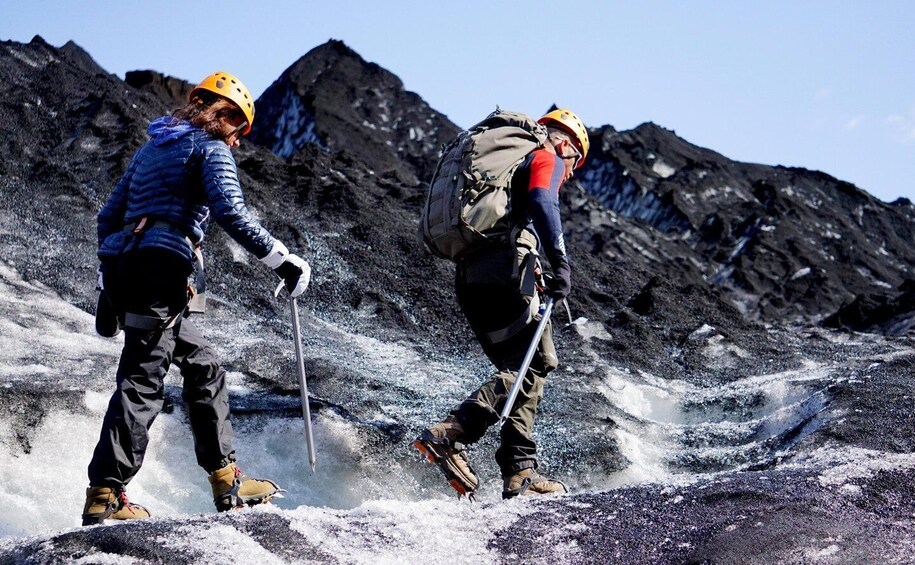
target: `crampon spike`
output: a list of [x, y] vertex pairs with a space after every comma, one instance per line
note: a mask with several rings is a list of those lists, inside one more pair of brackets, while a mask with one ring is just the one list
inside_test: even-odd
[[459, 497], [464, 496], [467, 494], [465, 487], [458, 481], [455, 478], [449, 481], [451, 485], [458, 493]]
[[420, 452], [422, 458], [423, 458], [430, 462], [435, 462], [435, 458], [425, 446], [419, 441], [414, 441], [412, 445]]

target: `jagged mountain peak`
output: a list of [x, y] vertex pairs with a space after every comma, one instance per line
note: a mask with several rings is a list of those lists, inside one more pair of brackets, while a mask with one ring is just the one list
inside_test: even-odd
[[[125, 150], [121, 146], [127, 138], [135, 145], [145, 138], [145, 120], [163, 108], [153, 103], [154, 109], [146, 101], [139, 103], [125, 92], [124, 83], [100, 67], [88, 53], [72, 41], [57, 49], [37, 35], [30, 43], [3, 42], [0, 51], [0, 108], [5, 116], [0, 130], [9, 142], [11, 166], [17, 163], [16, 155], [30, 155], [41, 163], [56, 161], [63, 152], [84, 150], [99, 151], [107, 159], [118, 163]], [[110, 144], [111, 151], [102, 151]]]
[[88, 72], [94, 74], [108, 74], [91, 56], [87, 51], [71, 40], [61, 46], [60, 51], [66, 54], [71, 61], [79, 65]]
[[346, 64], [351, 64], [361, 67], [370, 72], [385, 73], [387, 78], [402, 87], [400, 79], [377, 64], [366, 61], [361, 55], [347, 45], [341, 40], [331, 39], [326, 42], [310, 50], [289, 67], [286, 72], [297, 82], [302, 75], [310, 75], [320, 71], [330, 69], [337, 65]]
[[410, 184], [428, 178], [442, 143], [450, 139], [459, 129], [444, 116], [434, 110], [415, 93], [407, 91], [399, 77], [376, 64], [368, 62], [341, 41], [332, 40], [313, 49], [286, 69], [256, 102], [257, 116], [250, 139], [285, 158], [292, 157], [310, 143], [329, 151], [347, 151], [357, 154], [377, 172], [392, 171]]

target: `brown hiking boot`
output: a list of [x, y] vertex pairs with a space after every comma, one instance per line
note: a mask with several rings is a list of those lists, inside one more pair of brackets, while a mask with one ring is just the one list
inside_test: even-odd
[[209, 477], [216, 507], [220, 512], [243, 507], [267, 502], [279, 493], [280, 489], [277, 484], [269, 480], [251, 478], [243, 474], [234, 462], [212, 473]]
[[466, 495], [471, 499], [479, 484], [479, 480], [475, 472], [470, 465], [465, 446], [459, 441], [463, 434], [463, 428], [458, 420], [453, 416], [448, 416], [444, 421], [425, 430], [413, 443], [425, 458], [439, 466], [451, 486], [462, 496]]
[[101, 524], [106, 520], [125, 520], [149, 518], [150, 514], [146, 508], [140, 505], [129, 502], [125, 491], [106, 487], [89, 487], [86, 492], [86, 501], [82, 516], [82, 526]]
[[502, 494], [503, 499], [507, 499], [522, 495], [535, 495], [556, 494], [569, 493], [568, 489], [565, 484], [560, 481], [544, 477], [540, 475], [532, 468], [527, 468], [519, 471], [511, 476], [504, 479], [503, 493]]

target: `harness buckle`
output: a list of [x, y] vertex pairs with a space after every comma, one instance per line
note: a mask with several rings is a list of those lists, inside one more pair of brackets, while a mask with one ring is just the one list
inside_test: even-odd
[[141, 219], [137, 224], [133, 231], [134, 234], [138, 234], [142, 233], [143, 229], [144, 229], [148, 219], [147, 215], [141, 218]]

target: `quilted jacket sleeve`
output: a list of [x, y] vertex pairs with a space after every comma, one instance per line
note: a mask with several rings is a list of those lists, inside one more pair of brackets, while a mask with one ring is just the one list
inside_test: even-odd
[[223, 142], [214, 140], [204, 144], [201, 168], [201, 179], [205, 188], [212, 217], [231, 237], [259, 259], [267, 256], [273, 246], [275, 240], [246, 207], [238, 178], [236, 162], [229, 147]]
[[564, 179], [564, 165], [562, 159], [546, 151], [535, 151], [531, 164], [531, 170], [528, 191], [530, 202], [530, 217], [552, 268], [556, 269], [568, 262], [560, 214], [559, 191]]
[[109, 235], [123, 228], [124, 216], [127, 206], [127, 192], [132, 178], [136, 170], [138, 160], [135, 155], [124, 174], [117, 183], [115, 188], [97, 216], [97, 232], [99, 248]]

